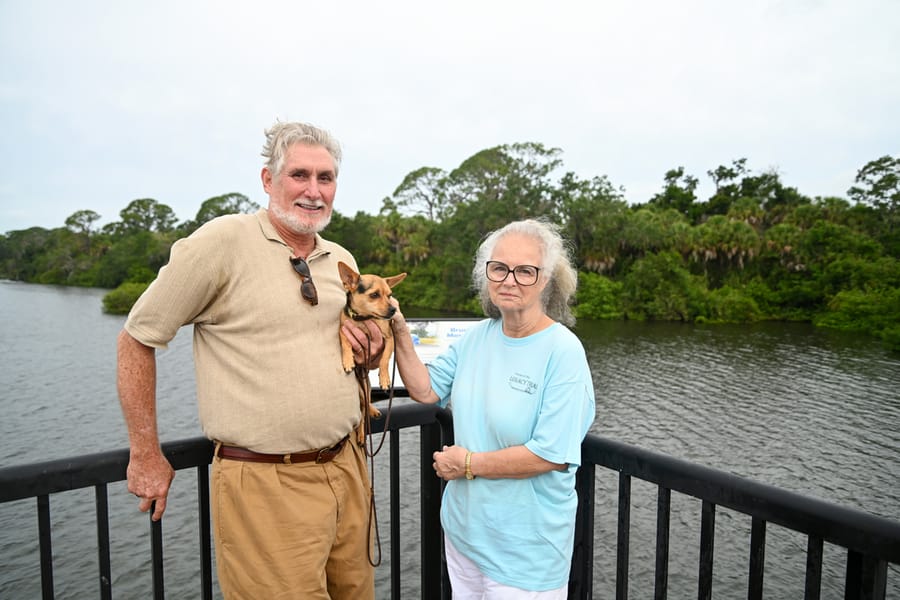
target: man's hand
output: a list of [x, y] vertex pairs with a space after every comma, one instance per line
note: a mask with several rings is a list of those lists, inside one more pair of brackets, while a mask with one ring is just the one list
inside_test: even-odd
[[349, 341], [353, 350], [355, 363], [368, 369], [377, 369], [378, 365], [385, 346], [384, 338], [379, 328], [374, 322], [368, 320], [361, 322], [367, 329], [369, 335], [346, 320], [342, 326], [342, 330]]
[[139, 508], [140, 512], [148, 512], [155, 501], [155, 508], [151, 518], [155, 521], [159, 521], [165, 511], [168, 492], [175, 473], [171, 465], [160, 451], [144, 458], [132, 455], [127, 470], [128, 491], [140, 499]]

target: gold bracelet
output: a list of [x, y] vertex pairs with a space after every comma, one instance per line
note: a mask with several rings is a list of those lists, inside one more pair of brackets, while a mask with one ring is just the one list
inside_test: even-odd
[[467, 480], [473, 480], [475, 477], [471, 469], [471, 459], [473, 454], [470, 450], [466, 455], [465, 460], [465, 476]]

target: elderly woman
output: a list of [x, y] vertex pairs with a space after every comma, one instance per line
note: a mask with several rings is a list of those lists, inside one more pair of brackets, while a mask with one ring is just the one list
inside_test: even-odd
[[454, 598], [565, 598], [572, 551], [577, 498], [574, 487], [582, 442], [595, 416], [594, 391], [585, 352], [578, 338], [566, 327], [575, 324], [569, 306], [578, 278], [555, 226], [537, 219], [514, 222], [490, 234], [478, 249], [472, 279], [488, 318], [474, 325], [443, 354], [426, 366], [418, 358], [405, 320], [399, 310], [392, 322], [396, 338], [395, 356], [401, 377], [412, 399], [452, 407], [456, 444], [434, 454], [434, 470], [448, 482], [443, 496], [441, 514], [447, 561]]

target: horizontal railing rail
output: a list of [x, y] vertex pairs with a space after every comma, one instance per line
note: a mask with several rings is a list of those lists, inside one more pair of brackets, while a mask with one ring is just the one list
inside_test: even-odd
[[[844, 598], [884, 599], [889, 563], [900, 564], [900, 523], [812, 498], [589, 433], [582, 447], [582, 464], [577, 477], [579, 504], [569, 590], [569, 598], [591, 599], [595, 551], [595, 484], [598, 467], [618, 472], [618, 497], [615, 587], [617, 600], [627, 600], [633, 478], [657, 485], [657, 508], [654, 598], [664, 600], [668, 595], [669, 531], [672, 492], [696, 498], [701, 504], [698, 565], [698, 599], [711, 598], [716, 509], [721, 506], [745, 515], [751, 520], [751, 537], [748, 550], [748, 599], [762, 598], [765, 569], [766, 525], [773, 524], [807, 535], [805, 599], [816, 600], [821, 594], [823, 544], [828, 543], [847, 549]], [[431, 471], [431, 453], [454, 439], [449, 411], [416, 404], [393, 405], [388, 421], [373, 421], [373, 434], [388, 430], [390, 445], [391, 598], [401, 597], [399, 449], [400, 430], [417, 427], [420, 432], [420, 472], [421, 582], [422, 598], [449, 598], [449, 584], [441, 557], [440, 498], [443, 484]], [[95, 487], [101, 598], [112, 598], [106, 496], [107, 484], [124, 480], [129, 451], [119, 450], [0, 469], [0, 503], [36, 497], [43, 598], [54, 598], [49, 509], [51, 495], [75, 489]], [[210, 550], [208, 468], [212, 455], [212, 444], [202, 437], [163, 444], [163, 449], [176, 470], [196, 468], [198, 476], [198, 514], [201, 542], [201, 597], [212, 598], [212, 560]], [[154, 598], [164, 598], [161, 523], [151, 523]]]

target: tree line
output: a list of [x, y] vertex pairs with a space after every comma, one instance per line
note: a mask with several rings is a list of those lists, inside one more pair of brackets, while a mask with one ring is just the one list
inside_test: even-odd
[[[559, 224], [572, 245], [580, 282], [575, 311], [579, 318], [657, 320], [702, 323], [727, 323], [772, 320], [808, 321], [820, 326], [867, 333], [880, 338], [891, 348], [900, 351], [900, 157], [882, 156], [861, 167], [846, 197], [808, 197], [783, 183], [777, 171], [752, 172], [743, 158], [707, 171], [715, 190], [705, 201], [696, 196], [699, 180], [680, 166], [665, 173], [660, 191], [643, 203], [628, 205], [623, 190], [601, 175], [586, 180], [564, 169], [561, 150], [536, 143], [518, 143], [481, 150], [450, 171], [426, 166], [409, 173], [375, 215], [360, 211], [351, 217], [336, 210], [325, 236], [353, 251], [362, 270], [388, 275], [406, 271], [410, 276], [395, 292], [405, 307], [475, 315], [481, 311], [469, 285], [474, 251], [485, 234], [512, 220], [540, 216]], [[58, 228], [11, 231], [0, 237], [0, 277], [30, 282], [110, 288], [103, 305], [108, 312], [125, 312], [166, 261], [172, 243], [218, 215], [255, 211], [259, 206], [238, 192], [206, 199], [194, 218], [179, 224], [171, 208], [150, 198], [131, 201], [119, 214], [121, 220], [96, 228], [100, 215], [90, 210], [77, 210]]]

